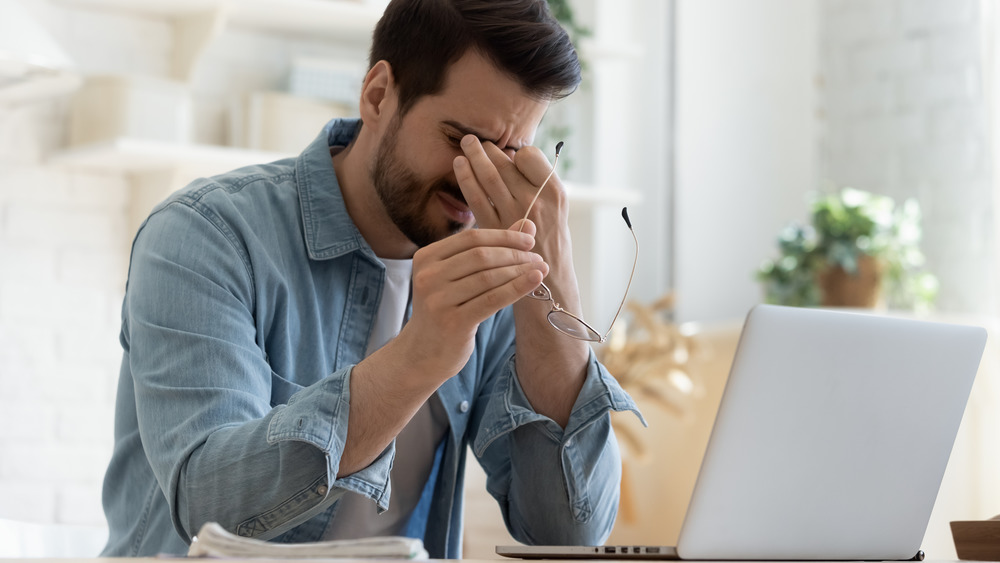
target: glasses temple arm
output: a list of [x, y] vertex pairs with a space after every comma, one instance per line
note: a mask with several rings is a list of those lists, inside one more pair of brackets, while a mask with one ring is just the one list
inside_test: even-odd
[[638, 258], [638, 241], [633, 229], [627, 213], [627, 208], [622, 208], [622, 215], [628, 227], [634, 241], [634, 246], [635, 250], [633, 263], [629, 279], [621, 302], [611, 322], [607, 331], [602, 337], [601, 341], [606, 340], [611, 331], [625, 304], [630, 287], [633, 280]]
[[555, 172], [556, 167], [563, 144], [561, 140], [557, 145], [551, 171], [539, 187], [526, 210], [525, 214], [521, 221], [521, 224], [517, 232], [522, 232], [525, 223], [530, 212], [542, 191]]

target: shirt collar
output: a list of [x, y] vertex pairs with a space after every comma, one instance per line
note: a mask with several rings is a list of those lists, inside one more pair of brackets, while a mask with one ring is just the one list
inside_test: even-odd
[[318, 137], [296, 158], [296, 179], [299, 196], [305, 241], [310, 258], [314, 260], [325, 260], [359, 250], [376, 261], [374, 253], [357, 228], [347, 211], [329, 150], [333, 146], [347, 146], [355, 137], [361, 126], [360, 119], [335, 119], [326, 124]]

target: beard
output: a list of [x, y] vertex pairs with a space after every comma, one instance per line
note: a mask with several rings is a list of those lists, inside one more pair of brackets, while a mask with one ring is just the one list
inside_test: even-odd
[[384, 209], [397, 228], [411, 241], [419, 247], [426, 246], [465, 229], [465, 224], [449, 219], [440, 227], [434, 225], [428, 215], [428, 209], [433, 199], [439, 191], [450, 195], [459, 201], [465, 202], [465, 198], [458, 186], [443, 179], [437, 181], [427, 189], [414, 173], [403, 165], [397, 155], [397, 141], [401, 120], [400, 116], [396, 114], [388, 127], [385, 136], [381, 139], [374, 158], [369, 165], [369, 176]]

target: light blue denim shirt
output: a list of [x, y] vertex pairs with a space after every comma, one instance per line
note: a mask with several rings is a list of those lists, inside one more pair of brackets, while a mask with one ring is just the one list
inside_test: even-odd
[[[354, 120], [333, 121], [299, 157], [247, 168], [195, 182], [157, 206], [141, 227], [133, 244], [120, 338], [124, 351], [117, 396], [114, 452], [105, 478], [103, 500], [111, 535], [103, 555], [132, 556], [186, 553], [190, 539], [204, 522], [215, 521], [239, 535], [284, 542], [320, 540], [347, 489], [366, 495], [383, 511], [390, 501], [389, 472], [395, 454], [392, 445], [366, 469], [338, 480], [338, 467], [345, 442], [350, 404], [349, 383], [353, 366], [363, 359], [383, 286], [384, 269], [347, 214], [328, 148], [350, 143], [360, 124]], [[591, 354], [587, 377], [565, 429], [531, 409], [514, 371], [514, 326], [510, 307], [480, 324], [474, 352], [465, 367], [436, 391], [448, 415], [449, 431], [436, 452], [435, 466], [406, 534], [422, 538], [432, 558], [461, 557], [464, 469], [468, 446], [487, 472], [487, 490], [496, 498], [512, 536], [527, 544], [600, 544], [611, 531], [618, 505], [620, 458], [607, 411], [637, 410], [632, 400]]]

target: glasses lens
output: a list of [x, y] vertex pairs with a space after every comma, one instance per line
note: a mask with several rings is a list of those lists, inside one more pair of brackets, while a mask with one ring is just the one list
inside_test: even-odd
[[570, 336], [581, 340], [597, 342], [601, 342], [601, 335], [599, 334], [582, 321], [567, 313], [560, 311], [553, 311], [548, 314], [548, 319], [551, 325], [558, 330]]

